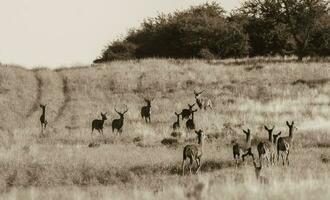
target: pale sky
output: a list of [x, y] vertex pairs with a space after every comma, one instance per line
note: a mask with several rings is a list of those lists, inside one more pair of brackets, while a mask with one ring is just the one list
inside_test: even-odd
[[[90, 64], [99, 55], [106, 45], [115, 39], [123, 38], [131, 27], [137, 28], [143, 20], [148, 17], [154, 17], [161, 13], [168, 13], [177, 9], [185, 9], [192, 5], [198, 5], [208, 0], [0, 0], [0, 63], [17, 64], [30, 68], [44, 66], [50, 67], [75, 65], [80, 64]], [[239, 6], [240, 0], [216, 0], [228, 11]]]

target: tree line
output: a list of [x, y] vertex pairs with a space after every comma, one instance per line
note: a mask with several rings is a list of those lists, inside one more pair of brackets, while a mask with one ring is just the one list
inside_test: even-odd
[[95, 63], [119, 60], [135, 59], [152, 57], [167, 58], [192, 58], [215, 59], [281, 55], [296, 55], [299, 61], [308, 56], [330, 56], [330, 23], [329, 0], [246, 0], [239, 8], [227, 13], [217, 2], [207, 3], [192, 7], [188, 9], [167, 14], [161, 14], [154, 18], [145, 19], [139, 28], [130, 30], [125, 38], [111, 42], [104, 50], [99, 58], [94, 60]]

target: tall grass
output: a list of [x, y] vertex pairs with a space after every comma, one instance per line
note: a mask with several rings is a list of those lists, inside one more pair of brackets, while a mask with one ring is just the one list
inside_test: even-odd
[[[292, 199], [329, 199], [328, 163], [330, 142], [329, 136], [330, 82], [325, 81], [330, 73], [330, 65], [326, 62], [272, 62], [259, 60], [253, 64], [247, 60], [210, 63], [199, 60], [168, 60], [150, 59], [137, 61], [115, 62], [90, 67], [50, 70], [46, 69], [28, 70], [17, 67], [0, 66], [0, 189], [3, 198], [19, 199], [27, 195], [34, 199], [40, 199], [49, 196], [54, 199], [109, 199], [139, 199], [170, 198], [183, 199], [188, 198], [217, 199], [221, 196], [226, 199]], [[268, 137], [263, 129], [263, 125], [276, 125], [276, 131], [282, 131], [282, 135], [288, 135], [285, 120], [294, 120], [299, 130], [294, 133], [294, 148], [290, 153], [291, 167], [282, 167], [280, 163], [273, 167], [264, 169], [263, 174], [270, 179], [270, 185], [259, 185], [255, 179], [253, 167], [250, 160], [236, 169], [232, 157], [231, 140], [243, 140], [242, 128], [251, 128], [254, 145], [259, 139]], [[174, 113], [194, 102], [193, 89], [206, 91], [204, 95], [212, 99], [214, 106], [213, 111], [198, 111], [195, 116], [197, 128], [202, 128], [208, 136], [206, 144], [201, 175], [180, 177], [181, 169], [182, 149], [185, 144], [195, 142], [195, 135], [182, 128], [184, 137], [178, 140], [178, 144], [167, 146], [161, 144], [162, 138], [170, 138], [172, 124], [176, 119]], [[98, 148], [88, 148], [91, 141], [91, 121], [100, 117], [100, 112], [109, 112], [104, 129], [106, 144], [98, 133], [94, 132], [93, 139], [101, 144]], [[113, 111], [114, 107], [122, 108], [124, 103], [129, 107], [122, 135], [117, 136], [111, 132], [111, 120], [119, 116]], [[142, 120], [139, 112], [144, 103], [144, 96], [156, 98], [152, 103], [151, 124], [147, 124]], [[45, 133], [41, 136], [39, 118], [40, 114], [39, 103], [48, 103], [46, 111], [49, 125]]]

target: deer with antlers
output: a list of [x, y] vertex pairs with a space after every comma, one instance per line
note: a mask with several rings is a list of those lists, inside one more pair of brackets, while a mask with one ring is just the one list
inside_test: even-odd
[[149, 122], [150, 124], [151, 118], [151, 103], [153, 100], [154, 99], [150, 99], [144, 98], [144, 99], [147, 104], [147, 105], [142, 107], [141, 110], [141, 117], [144, 118], [147, 123]]
[[116, 129], [118, 134], [119, 132], [120, 134], [122, 133], [122, 129], [124, 122], [124, 115], [128, 110], [127, 106], [125, 104], [126, 110], [123, 112], [119, 112], [116, 108], [116, 107], [114, 108], [115, 112], [121, 117], [118, 119], [114, 119], [112, 122], [112, 131], [113, 133]]
[[206, 110], [208, 108], [213, 109], [212, 102], [210, 99], [206, 98], [201, 98], [201, 94], [206, 90], [204, 90], [200, 92], [196, 92], [194, 89], [194, 93], [197, 106], [198, 104], [199, 109], [203, 109]]
[[44, 104], [40, 104], [40, 106], [42, 110], [42, 115], [40, 116], [41, 130], [43, 134], [44, 129], [46, 129], [48, 123], [46, 119], [46, 106], [48, 105]]

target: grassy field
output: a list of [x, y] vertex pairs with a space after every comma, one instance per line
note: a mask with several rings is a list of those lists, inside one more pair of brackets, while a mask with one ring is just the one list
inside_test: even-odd
[[[249, 60], [210, 62], [195, 60], [164, 60], [150, 59], [138, 61], [116, 62], [88, 67], [79, 67], [64, 69], [50, 70], [45, 68], [30, 70], [13, 66], [0, 66], [0, 185], [1, 199], [70, 199], [246, 199], [330, 199], [330, 62], [307, 62], [299, 63], [288, 61]], [[256, 179], [251, 159], [236, 168], [232, 155], [232, 141], [244, 140], [242, 129], [251, 129], [252, 135], [253, 152], [257, 155], [255, 146], [259, 140], [267, 138], [263, 125], [275, 125], [275, 132], [282, 131], [282, 136], [289, 135], [285, 120], [294, 120], [298, 130], [294, 132], [294, 146], [290, 153], [290, 166], [283, 166], [279, 163], [272, 167], [264, 167], [262, 173], [271, 183], [262, 186]], [[183, 136], [175, 145], [163, 145], [160, 140], [171, 137], [171, 127], [176, 118], [174, 114], [194, 101], [194, 90], [205, 90], [203, 95], [213, 101], [214, 107], [213, 111], [198, 111], [195, 115], [197, 129], [202, 128], [207, 135], [200, 175], [181, 176], [182, 149], [185, 144], [196, 143], [195, 134], [182, 129]], [[96, 131], [92, 138], [100, 143], [100, 147], [88, 148], [91, 141], [91, 120], [100, 118], [100, 112], [108, 112], [108, 119], [105, 123], [104, 132], [107, 144]], [[111, 132], [111, 120], [117, 118], [114, 108], [123, 109], [125, 103], [129, 110], [126, 116], [122, 136], [117, 136]], [[144, 103], [143, 97], [153, 98], [151, 124], [147, 124], [141, 119], [140, 110]], [[49, 125], [42, 136], [39, 119], [41, 114], [40, 103], [47, 103], [46, 115]], [[185, 122], [181, 122], [181, 126], [185, 127]]]

